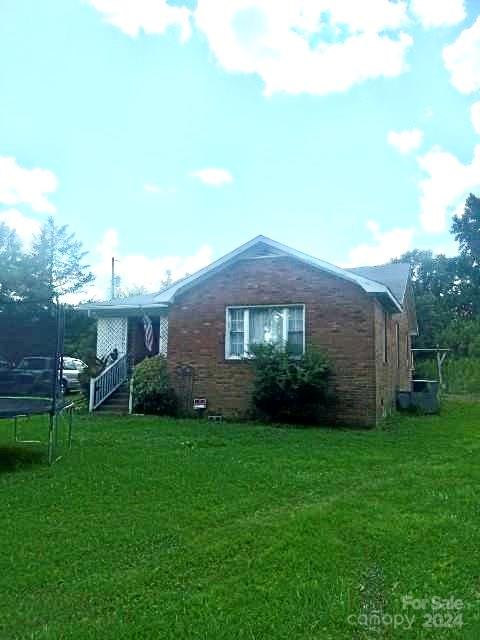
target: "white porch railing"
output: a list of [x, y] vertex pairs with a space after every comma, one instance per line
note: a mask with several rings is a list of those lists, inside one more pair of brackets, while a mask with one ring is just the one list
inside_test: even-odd
[[109, 397], [112, 393], [126, 381], [128, 374], [128, 369], [127, 356], [123, 355], [110, 365], [97, 377], [90, 380], [90, 388], [89, 411], [92, 412]]
[[129, 411], [128, 409], [129, 414], [133, 414], [134, 400], [133, 394], [134, 384], [134, 378], [132, 374], [130, 381], [129, 390]]

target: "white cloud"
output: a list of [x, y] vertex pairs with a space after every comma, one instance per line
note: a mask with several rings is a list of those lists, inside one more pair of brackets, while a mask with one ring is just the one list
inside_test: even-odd
[[420, 21], [425, 28], [433, 27], [448, 26], [457, 24], [465, 19], [466, 15], [464, 0], [411, 0], [410, 5], [410, 9]]
[[16, 209], [8, 209], [0, 212], [0, 221], [7, 225], [11, 229], [15, 230], [22, 243], [28, 247], [31, 245], [34, 236], [39, 233], [41, 226], [40, 222], [37, 220], [26, 216]]
[[390, 131], [387, 136], [388, 143], [395, 147], [401, 154], [406, 154], [420, 147], [423, 139], [423, 132], [418, 129], [411, 129], [413, 130], [395, 131]]
[[80, 297], [84, 300], [89, 298], [106, 299], [110, 297], [111, 259], [114, 255], [116, 259], [115, 268], [116, 273], [120, 278], [120, 286], [123, 290], [127, 290], [142, 287], [151, 292], [158, 291], [161, 287], [161, 283], [167, 275], [167, 271], [171, 272], [173, 280], [177, 280], [189, 273], [193, 273], [209, 264], [213, 258], [213, 252], [211, 247], [205, 244], [200, 246], [194, 254], [185, 256], [177, 255], [150, 257], [137, 254], [122, 254], [120, 247], [119, 235], [116, 229], [108, 229], [97, 246], [94, 253], [95, 258], [92, 269], [96, 277], [95, 284]]
[[447, 241], [441, 244], [432, 247], [432, 251], [434, 255], [443, 255], [447, 257], [454, 257], [458, 255], [459, 251], [459, 246], [457, 242], [452, 238]]
[[480, 101], [477, 101], [471, 105], [470, 111], [471, 119], [472, 124], [475, 131], [480, 134]]
[[90, 5], [106, 16], [105, 20], [118, 28], [123, 32], [132, 37], [137, 36], [143, 30], [145, 34], [163, 34], [171, 25], [180, 27], [182, 41], [187, 40], [191, 34], [190, 17], [191, 13], [188, 8], [184, 7], [173, 6], [165, 0], [88, 0]]
[[145, 183], [143, 186], [144, 191], [148, 193], [160, 194], [161, 193], [166, 194], [170, 194], [175, 193], [176, 189], [174, 186], [161, 186], [154, 183]]
[[[142, 31], [147, 34], [163, 34], [171, 25], [180, 28], [182, 42], [188, 40], [192, 32], [192, 23], [204, 35], [213, 54], [221, 67], [230, 72], [257, 75], [263, 81], [265, 95], [280, 92], [294, 94], [307, 93], [319, 95], [346, 91], [356, 84], [380, 77], [396, 77], [408, 69], [405, 57], [414, 40], [405, 30], [411, 26], [406, 0], [237, 0], [198, 0], [194, 11], [184, 5], [170, 4], [168, 0], [86, 0], [110, 23], [133, 38]], [[458, 24], [466, 17], [465, 0], [410, 0], [408, 9], [425, 28]], [[470, 67], [475, 66], [475, 25], [469, 30], [465, 30], [454, 44], [444, 50], [447, 68], [458, 66], [457, 57], [465, 67], [463, 50], [470, 59]]]
[[54, 173], [48, 170], [36, 168], [32, 169], [25, 169], [19, 166], [14, 157], [0, 157], [0, 203], [7, 205], [28, 204], [35, 212], [54, 213], [57, 209], [48, 199], [46, 195], [56, 191], [58, 187], [58, 181]]
[[425, 232], [438, 233], [446, 230], [448, 216], [454, 213], [462, 213], [464, 202], [470, 192], [480, 189], [480, 144], [475, 146], [472, 162], [468, 164], [462, 164], [454, 155], [439, 148], [434, 148], [422, 156], [418, 157], [419, 166], [429, 176], [419, 182], [421, 194], [420, 201], [420, 219]]
[[368, 221], [367, 226], [373, 236], [373, 242], [360, 244], [352, 249], [349, 253], [348, 267], [361, 266], [371, 266], [383, 264], [401, 255], [412, 248], [412, 244], [414, 233], [414, 229], [410, 228], [395, 228], [388, 231], [381, 231], [378, 223], [374, 221]]
[[266, 95], [278, 92], [324, 94], [346, 90], [356, 84], [371, 78], [396, 76], [406, 70], [405, 55], [413, 39], [399, 29], [408, 22], [405, 2], [390, 2], [386, 0], [371, 0], [367, 2], [353, 2], [349, 0], [298, 0], [294, 2], [281, 2], [274, 0], [199, 0], [195, 14], [196, 25], [205, 35], [211, 50], [222, 67], [228, 71], [255, 74], [264, 81]]
[[230, 172], [225, 169], [219, 168], [206, 168], [199, 170], [190, 173], [190, 175], [198, 179], [205, 184], [216, 187], [233, 182], [233, 178]]
[[158, 185], [150, 183], [146, 183], [143, 188], [146, 192], [155, 193], [159, 193], [161, 192], [161, 188]]
[[444, 62], [446, 69], [450, 72], [452, 84], [462, 93], [468, 94], [480, 89], [480, 16], [471, 27], [462, 31], [456, 40], [450, 45], [444, 48], [443, 53]]

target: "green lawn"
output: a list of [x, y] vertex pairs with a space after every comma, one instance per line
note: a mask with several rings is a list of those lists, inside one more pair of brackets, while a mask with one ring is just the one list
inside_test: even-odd
[[[13, 468], [11, 451], [2, 450], [0, 482], [0, 638], [117, 640], [122, 639], [256, 639], [480, 638], [480, 563], [480, 404], [450, 403], [439, 417], [398, 417], [383, 430], [368, 431], [315, 429], [307, 430], [147, 418], [77, 417], [73, 451], [52, 468], [37, 463]], [[453, 597], [463, 603], [462, 610], [433, 610], [430, 598]], [[402, 596], [427, 599], [426, 608], [402, 608]], [[11, 434], [6, 421], [0, 422], [0, 443], [8, 444]], [[383, 617], [381, 626], [375, 626], [374, 611]], [[435, 629], [422, 626], [433, 621]]]

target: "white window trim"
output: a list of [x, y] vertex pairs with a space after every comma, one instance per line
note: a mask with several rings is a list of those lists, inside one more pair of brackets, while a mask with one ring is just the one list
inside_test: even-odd
[[[287, 337], [286, 340], [288, 340], [288, 318], [287, 309], [301, 307], [303, 312], [302, 315], [302, 328], [303, 336], [302, 353], [305, 353], [305, 331], [306, 313], [305, 304], [300, 304], [291, 303], [287, 304], [276, 304], [254, 305], [230, 305], [225, 308], [225, 360], [242, 360], [254, 356], [248, 354], [249, 338], [249, 310], [258, 308], [262, 309], [274, 308], [278, 308], [282, 309], [283, 323], [283, 335]], [[244, 310], [244, 355], [230, 355], [230, 311], [238, 309]]]

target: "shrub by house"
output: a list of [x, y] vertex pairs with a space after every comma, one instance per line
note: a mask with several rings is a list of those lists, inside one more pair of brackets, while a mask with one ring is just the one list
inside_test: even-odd
[[332, 399], [329, 387], [329, 381], [331, 373], [327, 359], [318, 351], [308, 350], [301, 355], [292, 355], [288, 350], [280, 349], [272, 345], [255, 345], [250, 348], [253, 355], [252, 364], [255, 373], [252, 398], [253, 404], [259, 415], [273, 421], [300, 423], [316, 423], [321, 422]]

